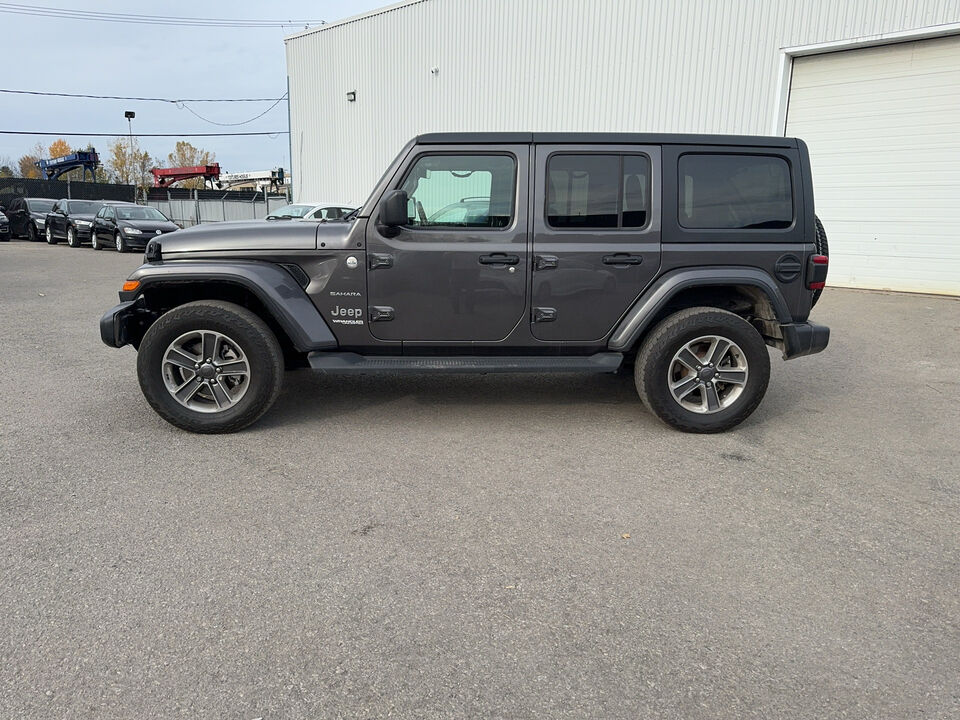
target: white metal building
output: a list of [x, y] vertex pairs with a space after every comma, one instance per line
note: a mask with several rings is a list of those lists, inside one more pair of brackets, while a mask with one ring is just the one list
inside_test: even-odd
[[645, 131], [788, 135], [804, 138], [811, 150], [818, 212], [831, 236], [831, 285], [960, 294], [960, 0], [523, 0], [411, 0], [286, 38], [290, 103], [291, 157], [296, 199], [338, 197], [361, 203], [395, 153], [415, 134], [437, 131]]

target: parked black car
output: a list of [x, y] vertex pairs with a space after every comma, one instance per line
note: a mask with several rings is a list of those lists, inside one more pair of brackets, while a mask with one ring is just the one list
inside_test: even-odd
[[39, 241], [43, 235], [46, 217], [55, 204], [57, 200], [46, 198], [24, 198], [20, 197], [12, 200], [9, 205], [6, 212], [9, 219], [11, 237], [26, 237], [32, 241]]
[[106, 201], [74, 200], [62, 199], [57, 201], [46, 217], [45, 230], [46, 241], [50, 244], [55, 244], [61, 239], [65, 239], [70, 247], [79, 247], [89, 239], [94, 217]]
[[131, 249], [144, 249], [148, 241], [153, 237], [178, 230], [179, 227], [156, 208], [125, 203], [107, 203], [97, 214], [94, 219], [91, 234], [91, 244], [94, 250], [98, 250], [108, 245], [114, 246], [118, 252], [126, 252]]
[[[687, 432], [718, 432], [738, 425], [758, 407], [770, 381], [770, 345], [788, 359], [820, 352], [829, 344], [829, 329], [808, 320], [827, 277], [828, 249], [824, 229], [816, 217], [808, 147], [799, 139], [778, 137], [573, 133], [442, 133], [418, 136], [401, 151], [352, 222], [212, 223], [148, 242], [144, 263], [122, 287], [119, 305], [104, 314], [99, 329], [106, 345], [138, 347], [137, 374], [148, 403], [171, 424], [197, 432], [232, 432], [252, 423], [268, 409], [280, 392], [283, 369], [301, 364], [330, 375], [382, 372], [632, 372], [641, 401], [664, 422]], [[789, 403], [817, 388], [793, 389]]]
[[0, 208], [0, 241], [9, 241], [11, 237], [9, 222], [7, 217], [4, 212]]

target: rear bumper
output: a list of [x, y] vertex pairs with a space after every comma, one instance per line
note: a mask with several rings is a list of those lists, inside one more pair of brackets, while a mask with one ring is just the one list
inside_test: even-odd
[[100, 319], [100, 329], [101, 339], [107, 346], [119, 348], [132, 343], [138, 343], [141, 327], [141, 309], [137, 306], [139, 301], [125, 301], [107, 311]]
[[818, 353], [824, 350], [828, 344], [830, 336], [830, 331], [829, 327], [808, 322], [784, 324], [780, 326], [784, 344], [783, 351], [784, 360]]

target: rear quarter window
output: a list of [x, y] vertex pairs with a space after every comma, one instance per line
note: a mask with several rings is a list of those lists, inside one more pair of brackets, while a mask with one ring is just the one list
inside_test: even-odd
[[761, 155], [711, 154], [686, 154], [680, 157], [678, 166], [679, 222], [682, 227], [693, 229], [786, 229], [793, 224], [794, 216], [792, 183], [789, 163], [782, 157]]

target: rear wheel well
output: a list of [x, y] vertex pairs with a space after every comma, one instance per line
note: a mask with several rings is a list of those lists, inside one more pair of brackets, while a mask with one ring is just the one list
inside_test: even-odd
[[[288, 368], [307, 366], [306, 354], [297, 350], [287, 334], [256, 294], [241, 285], [229, 282], [206, 280], [202, 282], [182, 282], [144, 288], [143, 302], [155, 319], [171, 309], [187, 303], [202, 300], [218, 300], [235, 304], [248, 309], [262, 319], [275, 335], [283, 352], [285, 363]], [[140, 338], [136, 338], [138, 346]]]
[[782, 348], [783, 341], [774, 307], [765, 291], [758, 287], [750, 285], [708, 285], [685, 288], [673, 295], [662, 308], [658, 310], [636, 342], [630, 352], [630, 358], [634, 357], [646, 336], [665, 318], [679, 311], [694, 307], [712, 307], [731, 312], [745, 319], [755, 327], [768, 345]]

